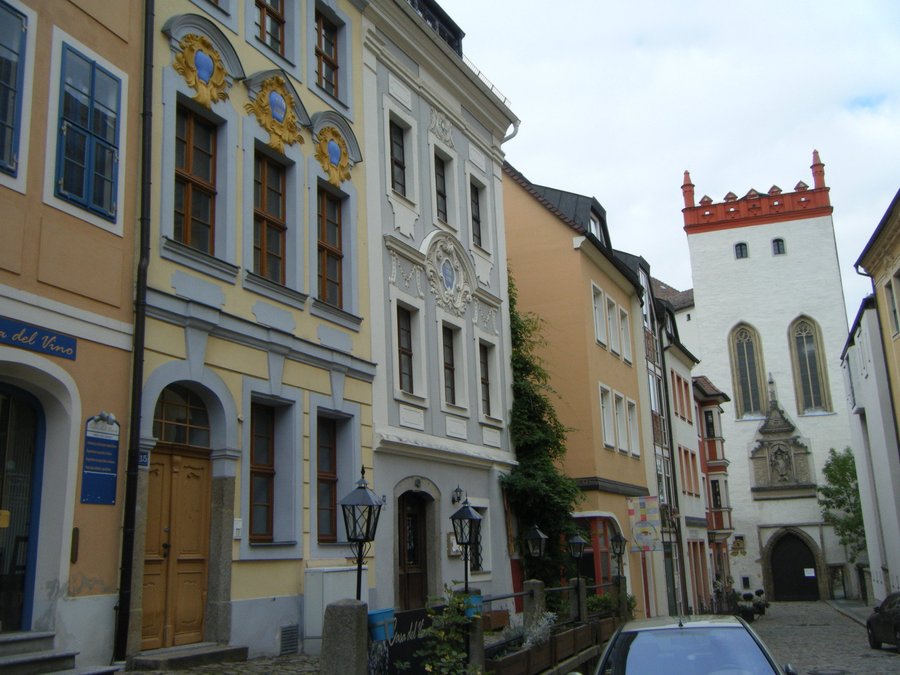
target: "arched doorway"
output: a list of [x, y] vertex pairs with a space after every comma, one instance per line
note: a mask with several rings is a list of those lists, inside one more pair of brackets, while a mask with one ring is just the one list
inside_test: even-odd
[[774, 593], [773, 600], [788, 601], [809, 601], [818, 600], [820, 596], [817, 575], [815, 557], [808, 545], [799, 536], [787, 532], [773, 546], [770, 558]]
[[152, 453], [148, 474], [148, 491], [143, 586], [142, 650], [199, 642], [204, 638], [204, 623], [208, 576], [211, 486], [210, 447], [210, 422], [206, 406], [194, 392], [182, 385], [171, 385], [163, 391], [157, 403], [154, 418], [154, 436], [159, 440]]
[[32, 397], [14, 388], [3, 386], [0, 390], [0, 629], [4, 632], [30, 629], [37, 549], [42, 466], [41, 408]]
[[401, 495], [398, 501], [398, 530], [400, 535], [398, 539], [398, 557], [399, 565], [398, 590], [400, 610], [405, 610], [425, 607], [428, 593], [428, 573], [427, 506], [431, 499], [426, 493], [415, 491], [407, 491]]

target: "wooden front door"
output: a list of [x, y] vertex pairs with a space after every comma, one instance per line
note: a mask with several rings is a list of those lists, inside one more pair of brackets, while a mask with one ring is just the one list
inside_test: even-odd
[[157, 447], [152, 456], [149, 473], [148, 505], [143, 585], [143, 615], [142, 650], [199, 642], [203, 639], [209, 547], [210, 489], [210, 461], [208, 457], [184, 452], [178, 454], [180, 449]]
[[792, 534], [787, 534], [776, 543], [772, 551], [771, 558], [772, 575], [774, 588], [774, 600], [785, 601], [819, 600], [819, 592], [814, 555], [808, 546], [798, 537]]
[[419, 493], [407, 492], [400, 496], [398, 505], [399, 523], [399, 603], [401, 611], [424, 607], [426, 603], [428, 590], [427, 575], [428, 554], [426, 539], [426, 501]]

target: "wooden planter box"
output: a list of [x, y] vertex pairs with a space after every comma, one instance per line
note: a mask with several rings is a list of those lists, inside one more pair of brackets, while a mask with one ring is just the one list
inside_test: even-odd
[[599, 620], [598, 624], [599, 630], [599, 635], [598, 644], [601, 644], [609, 640], [616, 628], [616, 621], [614, 617], [608, 617]]
[[528, 672], [532, 675], [537, 675], [549, 669], [553, 666], [553, 655], [550, 640], [540, 645], [533, 645], [529, 650], [529, 667]]
[[496, 675], [522, 675], [528, 672], [529, 654], [528, 650], [523, 649], [502, 656], [486, 660], [485, 667], [486, 672]]
[[554, 663], [557, 664], [575, 653], [575, 633], [574, 629], [568, 629], [560, 632], [556, 633], [551, 636], [551, 643]]
[[508, 610], [492, 610], [482, 612], [483, 629], [488, 632], [501, 629], [509, 625], [509, 614]]
[[575, 652], [579, 652], [589, 648], [592, 644], [593, 640], [593, 636], [591, 626], [588, 624], [583, 624], [575, 627], [575, 636], [574, 640], [575, 644]]

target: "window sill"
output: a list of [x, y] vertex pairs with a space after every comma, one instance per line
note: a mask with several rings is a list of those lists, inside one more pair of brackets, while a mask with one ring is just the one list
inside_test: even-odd
[[503, 427], [503, 420], [490, 416], [486, 416], [482, 415], [479, 421], [481, 425], [486, 426], [497, 428], [499, 429]]
[[467, 406], [453, 403], [447, 403], [442, 400], [441, 408], [442, 412], [459, 417], [464, 419], [468, 419], [468, 413], [469, 411]]
[[262, 542], [247, 542], [251, 548], [277, 548], [282, 547], [295, 546], [298, 542], [295, 540], [290, 540], [286, 541]]
[[225, 261], [192, 248], [167, 237], [163, 237], [161, 252], [162, 257], [212, 277], [232, 284], [236, 283], [239, 267]]
[[608, 443], [604, 441], [603, 446], [606, 449], [611, 451], [615, 450], [615, 446], [612, 444]]
[[799, 414], [802, 417], [821, 417], [834, 415], [837, 414], [833, 411], [823, 410], [808, 410], [810, 411], [805, 411]]
[[244, 275], [243, 284], [244, 288], [249, 291], [265, 297], [288, 305], [295, 309], [304, 310], [308, 296], [305, 294], [282, 285], [247, 270]]
[[329, 321], [352, 331], [358, 332], [362, 322], [362, 318], [346, 311], [328, 304], [318, 299], [314, 299], [310, 308], [310, 314]]
[[421, 408], [428, 408], [428, 399], [413, 393], [407, 392], [399, 389], [395, 389], [394, 396], [395, 400], [405, 404]]

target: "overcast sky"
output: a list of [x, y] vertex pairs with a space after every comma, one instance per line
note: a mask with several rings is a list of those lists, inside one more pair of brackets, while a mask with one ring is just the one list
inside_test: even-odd
[[508, 160], [532, 182], [596, 197], [606, 210], [613, 247], [645, 256], [655, 276], [681, 291], [692, 286], [688, 247], [683, 229], [682, 172], [689, 169], [698, 200], [706, 194], [719, 203], [730, 190], [742, 198], [751, 188], [766, 193], [773, 184], [788, 192], [801, 180], [811, 186], [812, 150], [819, 150], [830, 195], [849, 320], [871, 289], [870, 279], [856, 275], [853, 265], [900, 185], [900, 3], [895, 0], [740, 1], [600, 0], [440, 0], [441, 5], [465, 32], [463, 52], [510, 101], [512, 110], [522, 121], [518, 135], [503, 146]]

